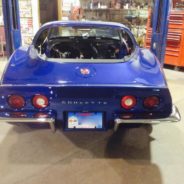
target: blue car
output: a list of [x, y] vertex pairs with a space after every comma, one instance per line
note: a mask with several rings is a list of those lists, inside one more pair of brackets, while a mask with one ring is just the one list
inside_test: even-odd
[[165, 79], [164, 74], [159, 62], [153, 53], [146, 49], [140, 48], [137, 44], [134, 37], [128, 28], [122, 24], [116, 23], [85, 21], [86, 22], [68, 21], [58, 21], [44, 24], [34, 37], [32, 44], [28, 47], [22, 47], [15, 51], [11, 57], [2, 77], [0, 89], [0, 121], [12, 123], [28, 123], [38, 126], [41, 124], [50, 126], [53, 131], [60, 125], [65, 130], [106, 130], [112, 128], [117, 129], [120, 124], [145, 124], [171, 122], [176, 122], [180, 120], [180, 115], [176, 107], [173, 105], [170, 93]]

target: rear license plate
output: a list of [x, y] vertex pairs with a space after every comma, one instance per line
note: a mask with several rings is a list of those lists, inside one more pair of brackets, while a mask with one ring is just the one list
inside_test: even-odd
[[103, 113], [101, 112], [68, 112], [67, 115], [67, 128], [70, 129], [100, 129], [104, 128], [103, 125]]

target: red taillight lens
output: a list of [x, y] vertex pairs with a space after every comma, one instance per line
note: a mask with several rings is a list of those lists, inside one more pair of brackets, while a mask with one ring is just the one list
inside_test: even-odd
[[10, 117], [17, 118], [23, 118], [27, 117], [27, 114], [23, 112], [12, 112], [11, 114], [10, 112]]
[[8, 99], [8, 103], [10, 107], [17, 109], [23, 108], [25, 104], [25, 101], [23, 97], [18, 95], [11, 95]]
[[48, 102], [48, 98], [46, 96], [42, 95], [35, 95], [33, 98], [32, 102], [34, 107], [38, 108], [39, 109], [47, 107], [49, 103]]
[[154, 108], [158, 106], [160, 102], [159, 98], [155, 96], [152, 96], [145, 98], [144, 102], [144, 106], [147, 108]]
[[38, 113], [33, 116], [36, 118], [48, 118], [50, 116], [48, 114], [44, 113]]
[[136, 98], [133, 96], [124, 96], [123, 98], [122, 96], [121, 102], [121, 106], [125, 109], [129, 110], [133, 108], [133, 106], [134, 108], [137, 102]]

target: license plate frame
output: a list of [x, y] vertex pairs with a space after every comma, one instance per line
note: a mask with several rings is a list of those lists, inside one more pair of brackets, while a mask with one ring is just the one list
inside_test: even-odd
[[70, 130], [104, 130], [104, 116], [105, 118], [104, 112], [66, 112], [66, 118], [65, 129]]

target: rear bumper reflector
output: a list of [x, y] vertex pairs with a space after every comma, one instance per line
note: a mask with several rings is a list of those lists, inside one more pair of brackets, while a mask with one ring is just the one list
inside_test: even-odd
[[173, 104], [172, 111], [172, 112], [169, 117], [160, 119], [115, 119], [115, 123], [114, 130], [116, 131], [118, 128], [120, 124], [135, 124], [133, 123], [138, 124], [153, 124], [162, 123], [166, 122], [164, 123], [173, 122], [179, 122], [181, 119], [181, 117], [177, 107], [174, 105]]

